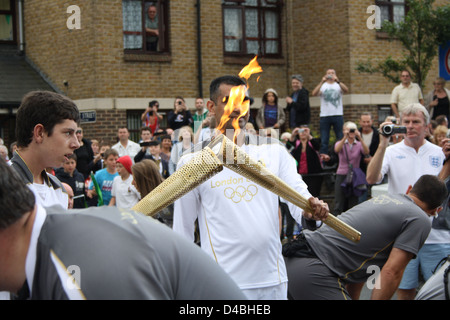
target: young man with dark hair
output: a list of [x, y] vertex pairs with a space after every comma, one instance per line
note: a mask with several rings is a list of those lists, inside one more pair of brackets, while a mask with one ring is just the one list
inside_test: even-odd
[[151, 141], [153, 137], [152, 131], [150, 127], [142, 127], [140, 130], [140, 136], [141, 138], [139, 142], [144, 142]]
[[378, 269], [379, 275], [372, 292], [372, 299], [391, 299], [399, 285], [404, 271], [410, 260], [416, 256], [423, 245], [431, 229], [430, 217], [437, 215], [442, 208], [441, 204], [447, 196], [447, 189], [445, 183], [435, 175], [423, 175], [413, 186], [409, 186], [406, 194], [394, 194], [382, 195], [363, 202], [340, 215], [340, 219], [361, 232], [361, 239], [359, 243], [352, 242], [327, 226], [323, 226], [316, 231], [304, 230], [297, 239], [283, 246], [289, 278], [289, 292], [292, 299], [305, 300], [341, 300], [358, 299], [363, 286]]
[[57, 178], [46, 173], [45, 169], [51, 167], [61, 167], [64, 161], [68, 159], [80, 145], [75, 133], [80, 120], [78, 108], [73, 101], [57, 93], [46, 91], [34, 91], [25, 95], [16, 115], [16, 126], [17, 148], [11, 161], [13, 167], [36, 195], [37, 202], [47, 206], [58, 204], [67, 209], [68, 203], [68, 196], [60, 182]]
[[[281, 252], [280, 231], [278, 211], [278, 196], [225, 167], [222, 171], [175, 202], [173, 229], [194, 242], [195, 221], [198, 220], [202, 248], [231, 276], [249, 299], [287, 299], [287, 279], [284, 261]], [[317, 219], [325, 218], [328, 212], [328, 206], [316, 198], [312, 197], [301, 177], [297, 173], [295, 161], [284, 146], [274, 138], [273, 144], [267, 143], [267, 139], [258, 139], [258, 137], [247, 135], [241, 130], [236, 143], [254, 159], [261, 162], [272, 172], [290, 185], [309, 201]], [[215, 117], [217, 123], [220, 123], [232, 88], [236, 86], [246, 85], [243, 80], [235, 76], [224, 76], [213, 80], [210, 86], [210, 99], [207, 103], [209, 114]], [[226, 122], [224, 129], [233, 129], [232, 121], [243, 115], [237, 106], [230, 114], [230, 120]], [[183, 155], [177, 163], [179, 169], [197, 153], [193, 152]], [[291, 213], [299, 220], [304, 210], [290, 204]], [[248, 119], [249, 112], [238, 122], [242, 129]]]
[[88, 299], [93, 300], [209, 300], [240, 300], [245, 298], [230, 277], [195, 245], [188, 243], [165, 226], [142, 214], [111, 207], [90, 208], [81, 210], [71, 210], [70, 214], [58, 207], [46, 208], [36, 204], [33, 194], [18, 175], [6, 163], [0, 162], [0, 256], [0, 290], [18, 293], [17, 299], [46, 300]]
[[34, 195], [36, 203], [46, 207], [58, 205], [65, 209], [68, 209], [69, 197], [61, 182], [54, 176], [47, 173], [46, 169], [60, 167], [80, 146], [76, 134], [76, 130], [80, 121], [78, 109], [74, 102], [62, 95], [47, 91], [32, 91], [25, 95], [16, 115], [16, 128], [17, 148], [11, 160], [11, 165]]

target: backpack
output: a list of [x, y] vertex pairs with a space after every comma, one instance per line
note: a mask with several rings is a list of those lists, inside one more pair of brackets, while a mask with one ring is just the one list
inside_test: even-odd
[[446, 199], [442, 205], [443, 208], [433, 220], [432, 225], [433, 229], [443, 229], [450, 230], [450, 177], [449, 177], [445, 180], [447, 188], [449, 192], [448, 198]]
[[450, 255], [441, 260], [438, 264], [433, 272], [433, 274], [426, 282], [419, 291], [414, 300], [450, 300], [450, 287], [449, 283], [450, 271]]

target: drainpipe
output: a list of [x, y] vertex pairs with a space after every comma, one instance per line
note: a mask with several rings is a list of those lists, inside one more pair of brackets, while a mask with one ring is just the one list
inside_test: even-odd
[[19, 51], [22, 55], [24, 52], [24, 34], [23, 15], [23, 0], [19, 0], [18, 2], [19, 20]]
[[201, 13], [200, 0], [197, 0], [196, 4], [197, 12], [197, 50], [198, 70], [198, 83], [199, 97], [203, 97], [203, 88], [202, 83], [203, 79], [202, 74], [202, 63], [201, 34]]

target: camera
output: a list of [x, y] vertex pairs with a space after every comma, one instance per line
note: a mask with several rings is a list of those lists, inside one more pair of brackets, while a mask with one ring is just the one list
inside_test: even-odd
[[182, 101], [178, 101], [177, 103], [178, 105], [182, 105]]
[[298, 132], [299, 134], [304, 132], [306, 130], [304, 129], [299, 129]]
[[390, 136], [394, 134], [403, 134], [407, 133], [407, 129], [405, 126], [401, 126], [390, 124], [391, 125], [387, 125], [383, 126], [382, 130], [382, 134], [385, 136]]
[[332, 76], [331, 75], [327, 75], [326, 78], [328, 79], [332, 79]]
[[150, 141], [146, 141], [148, 142], [141, 142], [140, 145], [142, 147], [147, 147], [151, 145]]
[[446, 136], [446, 138], [450, 138], [450, 129], [448, 129]]
[[349, 131], [350, 133], [354, 133], [356, 130], [357, 129], [351, 128]]

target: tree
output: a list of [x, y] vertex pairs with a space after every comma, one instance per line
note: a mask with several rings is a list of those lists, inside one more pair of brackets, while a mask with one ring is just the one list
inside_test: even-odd
[[385, 32], [388, 36], [389, 41], [398, 41], [402, 44], [404, 51], [402, 57], [396, 60], [390, 56], [373, 67], [371, 58], [364, 62], [358, 62], [356, 70], [361, 73], [380, 73], [386, 78], [395, 83], [400, 83], [399, 73], [405, 69], [411, 70], [413, 81], [419, 84], [421, 88], [424, 88], [425, 81], [432, 64], [432, 60], [438, 55], [438, 47], [450, 39], [450, 5], [433, 8], [434, 0], [407, 0], [409, 10], [403, 22], [395, 23], [386, 20], [381, 27], [381, 32]]

